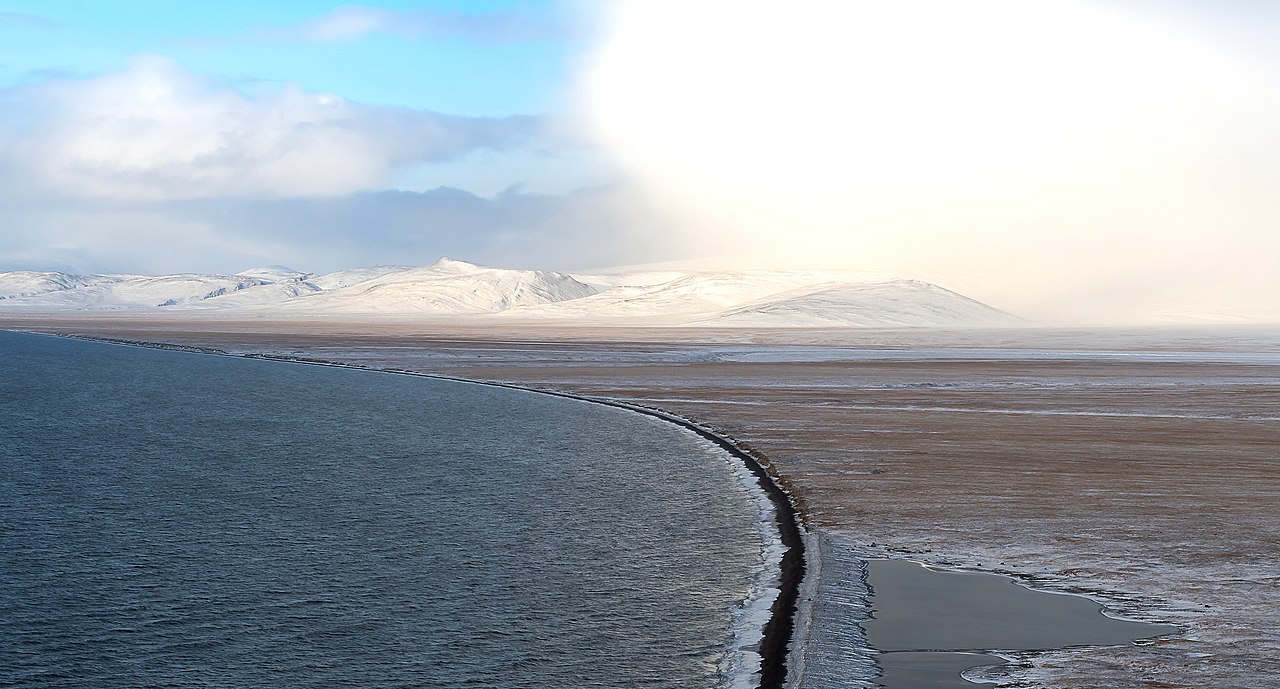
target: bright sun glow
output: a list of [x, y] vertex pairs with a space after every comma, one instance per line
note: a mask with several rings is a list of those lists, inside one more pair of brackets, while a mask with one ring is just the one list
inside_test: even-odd
[[[1157, 18], [1085, 0], [924, 0], [804, 3], [640, 0], [622, 4], [613, 19], [614, 35], [601, 52], [591, 77], [592, 111], [602, 135], [660, 194], [699, 213], [702, 231], [753, 249], [855, 263], [857, 268], [930, 270], [968, 257], [954, 253], [960, 242], [979, 245], [994, 271], [1017, 262], [1016, 252], [1043, 249], [1061, 252], [1066, 271], [1090, 260], [1091, 244], [1126, 229], [1112, 249], [1145, 243], [1150, 233], [1186, 233], [1187, 210], [1164, 202], [1180, 185], [1199, 188], [1198, 170], [1240, 126], [1221, 123], [1253, 96], [1252, 77], [1194, 34]], [[1053, 245], [1067, 235], [1078, 250]]]
[[909, 0], [905, 2], [831, 2], [810, 4], [809, 11], [784, 11], [783, 4], [728, 2], [645, 2], [626, 4], [616, 19], [617, 33], [602, 55], [593, 82], [594, 110], [607, 137], [633, 162], [679, 183], [718, 193], [805, 202], [944, 187], [1026, 170], [1045, 160], [1059, 160], [1111, 136], [1131, 137], [1137, 124], [1157, 129], [1191, 116], [1184, 89], [1214, 84], [1217, 62], [1174, 36], [1112, 10], [1078, 2]]

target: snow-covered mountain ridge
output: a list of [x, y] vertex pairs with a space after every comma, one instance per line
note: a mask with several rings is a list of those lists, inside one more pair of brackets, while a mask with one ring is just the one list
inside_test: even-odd
[[189, 274], [158, 276], [124, 275], [85, 275], [51, 272], [0, 272], [0, 313], [130, 312], [241, 315], [259, 317], [343, 317], [498, 318], [508, 322], [545, 322], [612, 325], [693, 325], [736, 327], [956, 326], [1016, 324], [1019, 319], [963, 296], [928, 283], [874, 274], [831, 271], [778, 271], [620, 270], [578, 275], [546, 271], [494, 268], [443, 258], [429, 266], [377, 266], [317, 275], [278, 266], [250, 269], [233, 275]]

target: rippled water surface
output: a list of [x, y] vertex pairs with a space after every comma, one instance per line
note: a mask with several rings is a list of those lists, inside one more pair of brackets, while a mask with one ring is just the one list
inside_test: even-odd
[[523, 392], [371, 372], [151, 350], [0, 332], [0, 687], [707, 687], [725, 683], [736, 610], [761, 570], [759, 505], [733, 461], [688, 431], [631, 412]]

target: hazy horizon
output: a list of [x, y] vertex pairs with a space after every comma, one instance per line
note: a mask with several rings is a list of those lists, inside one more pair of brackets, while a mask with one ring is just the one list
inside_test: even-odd
[[1012, 0], [806, 3], [508, 1], [335, 4], [298, 0], [265, 7], [237, 1], [214, 11], [10, 2], [0, 17], [0, 225], [0, 269], [127, 273], [234, 272], [270, 263], [317, 273], [374, 264], [428, 264], [442, 255], [494, 266], [577, 271], [603, 267], [737, 256], [745, 267], [825, 268], [888, 273], [932, 282], [1014, 313], [1045, 322], [1280, 321], [1280, 209], [1273, 197], [1280, 170], [1280, 51], [1269, 38], [1280, 28], [1280, 8], [1264, 2], [1065, 0], [1031, 4]]

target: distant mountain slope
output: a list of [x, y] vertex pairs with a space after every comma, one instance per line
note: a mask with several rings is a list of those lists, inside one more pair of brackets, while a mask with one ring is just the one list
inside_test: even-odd
[[648, 271], [633, 273], [583, 275], [579, 278], [602, 286], [612, 282], [618, 286], [606, 289], [594, 296], [578, 300], [512, 312], [512, 316], [535, 316], [562, 319], [598, 319], [623, 318], [663, 324], [676, 324], [711, 316], [772, 296], [815, 285], [874, 279], [871, 275], [856, 273], [750, 270], [746, 271], [712, 271], [704, 272]]
[[0, 308], [15, 308], [29, 310], [133, 310], [172, 307], [209, 299], [268, 283], [258, 278], [235, 276], [185, 274], [165, 276], [69, 276], [51, 279], [53, 284], [79, 277], [78, 283], [66, 288], [10, 298], [0, 303]]
[[[443, 257], [429, 267], [393, 269], [367, 279], [282, 304], [285, 309], [321, 313], [376, 313], [475, 314], [501, 312], [515, 307], [540, 305], [586, 297], [596, 293], [595, 289], [563, 273], [541, 271], [488, 268]], [[319, 284], [333, 284], [321, 278]]]
[[350, 269], [312, 277], [308, 280], [323, 291], [331, 291], [340, 289], [364, 282], [371, 279], [394, 273], [412, 271], [416, 267], [408, 266], [395, 266], [380, 265], [376, 266]]
[[169, 305], [169, 310], [228, 310], [262, 308], [275, 308], [291, 299], [321, 292], [320, 288], [301, 277], [274, 282], [264, 282], [221, 293], [213, 293], [200, 299]]
[[[689, 272], [644, 270], [636, 273], [583, 275], [580, 279], [605, 286], [611, 281], [618, 285], [587, 298], [507, 312], [506, 316], [592, 322], [626, 322], [654, 325], [703, 325], [733, 327], [919, 327], [1018, 324], [1020, 319], [930, 283], [894, 278], [880, 274], [831, 271], [771, 271], [765, 270]], [[658, 282], [646, 285], [646, 279]]]
[[242, 271], [235, 275], [256, 278], [269, 282], [280, 282], [300, 279], [308, 277], [310, 274], [284, 266], [276, 265], [254, 268]]
[[1014, 325], [1022, 321], [1016, 317], [932, 284], [914, 280], [893, 280], [881, 282], [824, 286], [776, 295], [697, 321], [701, 325], [767, 327], [800, 327], [895, 326], [922, 327]]
[[341, 317], [500, 318], [507, 322], [551, 322], [582, 325], [700, 325], [722, 327], [908, 327], [1009, 325], [1021, 322], [1014, 317], [973, 300], [928, 283], [875, 274], [832, 271], [721, 270], [707, 271], [653, 266], [577, 275], [546, 271], [493, 268], [444, 258], [428, 266], [376, 266], [316, 275], [278, 266], [252, 269], [233, 275], [186, 274], [163, 276], [87, 275], [47, 272], [0, 273], [0, 311], [51, 312], [104, 311], [243, 314], [258, 317]]
[[19, 299], [54, 292], [69, 290], [121, 279], [115, 276], [85, 275], [55, 272], [18, 271], [14, 272], [0, 272], [0, 299]]

